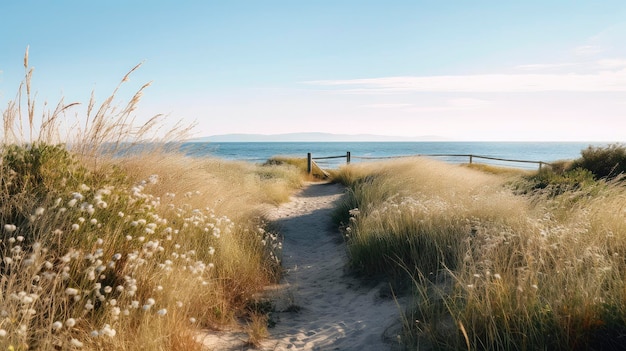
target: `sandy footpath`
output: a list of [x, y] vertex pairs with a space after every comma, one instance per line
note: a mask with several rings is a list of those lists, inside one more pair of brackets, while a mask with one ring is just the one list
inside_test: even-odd
[[[399, 310], [396, 301], [389, 297], [389, 289], [383, 284], [376, 286], [367, 286], [347, 274], [345, 269], [346, 259], [345, 246], [337, 229], [331, 222], [331, 215], [335, 202], [339, 201], [344, 192], [344, 187], [335, 184], [313, 183], [308, 185], [289, 202], [271, 211], [269, 218], [275, 222], [284, 238], [283, 247], [283, 264], [285, 274], [279, 286], [269, 287], [267, 293], [272, 299], [277, 309], [272, 318], [277, 324], [269, 329], [270, 335], [261, 345], [260, 350], [396, 350]], [[210, 331], [200, 337], [208, 350], [246, 350], [247, 335], [243, 332], [231, 331], [220, 332]]]

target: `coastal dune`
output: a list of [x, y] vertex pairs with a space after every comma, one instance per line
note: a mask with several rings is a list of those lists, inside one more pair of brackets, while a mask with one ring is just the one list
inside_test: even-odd
[[[311, 183], [288, 202], [272, 210], [269, 216], [279, 227], [284, 238], [283, 247], [283, 264], [285, 275], [279, 286], [269, 288], [267, 294], [274, 303], [275, 311], [272, 318], [276, 323], [275, 327], [269, 329], [270, 336], [261, 342], [259, 349], [264, 350], [378, 350], [393, 349], [397, 342], [399, 306], [404, 304], [395, 300], [385, 284], [368, 286], [347, 274], [345, 267], [347, 258], [344, 244], [338, 231], [331, 223], [331, 213], [335, 204], [343, 196], [344, 188], [339, 184]], [[247, 347], [248, 335], [242, 331], [231, 330], [219, 332], [209, 331], [199, 337], [208, 350], [241, 350]]]

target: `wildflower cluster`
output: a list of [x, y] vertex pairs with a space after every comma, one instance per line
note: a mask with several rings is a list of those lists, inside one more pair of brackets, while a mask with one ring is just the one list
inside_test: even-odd
[[[236, 308], [228, 300], [233, 296], [240, 297], [264, 284], [274, 244], [266, 245], [268, 233], [257, 238], [256, 225], [262, 225], [251, 213], [255, 206], [285, 197], [291, 189], [280, 179], [278, 167], [269, 188], [249, 179], [258, 179], [256, 166], [203, 159], [192, 160], [170, 152], [169, 141], [183, 138], [189, 129], [177, 125], [159, 142], [155, 132], [160, 129], [162, 120], [156, 116], [140, 126], [133, 125], [131, 116], [148, 84], [143, 85], [121, 109], [115, 107], [120, 86], [139, 65], [127, 73], [110, 96], [97, 108], [93, 93], [79, 128], [66, 128], [61, 117], [70, 108], [78, 104], [59, 101], [54, 110], [45, 110], [38, 119], [31, 81], [33, 70], [28, 64], [28, 49], [24, 57], [24, 80], [18, 89], [17, 100], [9, 102], [2, 112], [4, 142], [0, 147], [0, 349], [14, 350], [37, 349], [47, 350], [96, 349], [191, 349], [196, 344], [189, 326], [227, 320]], [[219, 208], [220, 217], [205, 209], [206, 204]], [[64, 134], [69, 144], [56, 144]], [[297, 172], [290, 172], [292, 179], [298, 179]], [[146, 140], [155, 140], [153, 144], [141, 144]], [[239, 223], [227, 222], [232, 217]]]
[[[150, 315], [161, 318], [169, 318], [172, 309], [180, 311], [176, 313], [190, 324], [203, 316], [189, 306], [194, 294], [215, 289], [217, 283], [216, 261], [224, 238], [241, 229], [227, 217], [217, 215], [210, 208], [198, 209], [174, 203], [175, 194], [169, 193], [162, 199], [147, 192], [160, 180], [155, 175], [127, 189], [119, 185], [106, 185], [95, 188], [84, 183], [66, 191], [66, 195], [48, 201], [36, 207], [25, 223], [2, 223], [1, 266], [4, 287], [0, 299], [3, 303], [0, 312], [0, 345], [27, 345], [34, 347], [79, 348], [88, 345], [114, 345], [120, 329], [128, 328], [132, 320]], [[258, 247], [270, 246], [269, 255], [276, 260], [277, 238], [258, 227]], [[174, 281], [186, 281], [183, 291], [176, 289]], [[182, 197], [188, 199], [201, 194], [189, 192]]]

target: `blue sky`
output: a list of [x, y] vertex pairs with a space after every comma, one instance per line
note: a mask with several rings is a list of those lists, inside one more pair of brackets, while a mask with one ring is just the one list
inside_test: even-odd
[[36, 69], [33, 81], [39, 100], [55, 104], [62, 95], [66, 102], [81, 101], [84, 105], [71, 111], [80, 118], [93, 89], [99, 102], [106, 98], [129, 69], [143, 61], [143, 65], [123, 87], [119, 101], [122, 105], [143, 84], [152, 80], [136, 113], [138, 122], [158, 113], [168, 113], [170, 121], [197, 121], [195, 136], [235, 133], [255, 133], [324, 132], [350, 134], [364, 133], [405, 136], [436, 135], [457, 140], [551, 140], [626, 141], [626, 2], [622, 1], [326, 1], [121, 1], [9, 0], [0, 2], [0, 107], [14, 97], [23, 74], [22, 60], [26, 47], [30, 46], [30, 64]]

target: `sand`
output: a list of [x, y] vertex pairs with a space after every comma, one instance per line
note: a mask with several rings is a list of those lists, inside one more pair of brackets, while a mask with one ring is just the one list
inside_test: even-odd
[[[258, 350], [392, 350], [398, 347], [398, 340], [400, 309], [404, 302], [395, 300], [386, 284], [371, 285], [351, 276], [346, 269], [346, 256], [345, 245], [338, 230], [331, 220], [331, 214], [335, 204], [344, 194], [345, 189], [338, 184], [310, 183], [288, 202], [270, 211], [269, 218], [275, 222], [284, 238], [283, 245], [283, 265], [285, 273], [280, 285], [268, 287], [266, 294], [276, 307], [270, 318], [277, 324], [269, 330], [270, 336], [262, 342]], [[206, 331], [199, 337], [208, 350], [247, 350], [248, 335], [241, 330], [224, 331]]]

